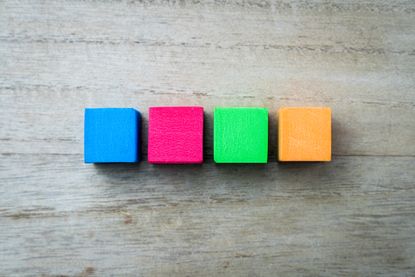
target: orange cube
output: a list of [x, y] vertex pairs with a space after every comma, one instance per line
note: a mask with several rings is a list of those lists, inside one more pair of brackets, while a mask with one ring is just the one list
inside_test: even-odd
[[324, 107], [288, 107], [279, 109], [279, 147], [279, 161], [331, 161], [331, 109]]

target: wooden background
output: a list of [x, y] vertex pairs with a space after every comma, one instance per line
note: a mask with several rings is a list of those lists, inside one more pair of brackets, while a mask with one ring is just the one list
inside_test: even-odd
[[[361, 1], [356, 0], [314, 1], [289, 0], [161, 1], [8, 1], [0, 0], [0, 276], [352, 276], [415, 276], [415, 2], [395, 0]], [[199, 166], [154, 166], [143, 162], [137, 165], [87, 165], [83, 163], [83, 108], [88, 107], [135, 107], [144, 114], [143, 148], [146, 153], [147, 108], [153, 105], [203, 105], [206, 110], [206, 163]], [[212, 160], [212, 111], [215, 106], [263, 106], [270, 109], [270, 162], [266, 165], [215, 165]], [[276, 162], [276, 111], [280, 106], [323, 105], [333, 108], [333, 163], [283, 164]]]

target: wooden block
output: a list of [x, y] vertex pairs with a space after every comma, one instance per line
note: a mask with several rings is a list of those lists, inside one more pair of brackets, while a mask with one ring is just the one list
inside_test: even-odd
[[139, 149], [140, 113], [134, 109], [130, 108], [85, 108], [84, 135], [84, 157], [85, 163], [107, 163], [130, 162], [139, 162]]
[[203, 163], [203, 107], [188, 107], [150, 107], [149, 112], [148, 162], [158, 164], [184, 164]]
[[214, 159], [216, 163], [267, 163], [268, 151], [268, 110], [264, 108], [216, 108], [214, 112]]
[[291, 108], [288, 107], [279, 109], [279, 152], [279, 161], [331, 161], [331, 108], [315, 107]]

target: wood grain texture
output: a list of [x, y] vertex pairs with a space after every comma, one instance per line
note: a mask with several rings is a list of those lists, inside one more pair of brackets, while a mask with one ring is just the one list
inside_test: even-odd
[[[415, 1], [377, 1], [275, 1], [263, 0], [241, 1], [111, 1], [0, 1], [0, 276], [220, 276], [410, 276], [415, 274], [415, 69]], [[165, 105], [199, 105], [205, 107], [205, 165], [83, 165], [83, 107], [136, 107], [143, 115], [143, 149], [147, 149], [147, 107]], [[270, 112], [270, 163], [266, 165], [215, 165], [212, 160], [212, 111], [215, 106], [262, 106], [275, 111], [282, 106], [329, 106], [333, 112], [333, 162], [326, 164], [276, 164], [276, 112]]]
[[149, 107], [148, 130], [148, 162], [156, 164], [198, 164], [203, 163], [203, 129], [204, 125], [203, 121], [204, 117], [203, 107], [190, 106], [184, 107], [185, 106], [163, 107]]
[[141, 120], [140, 115], [135, 109], [129, 108], [86, 108], [84, 114], [84, 163], [111, 163], [126, 162], [128, 163], [139, 162], [140, 150], [140, 128]]
[[214, 117], [213, 146], [214, 144], [213, 158], [216, 163], [268, 163], [268, 133], [269, 128], [268, 119], [268, 109], [257, 107], [217, 107], [214, 111]]
[[331, 161], [331, 143], [332, 139], [331, 122], [331, 109], [326, 107], [283, 107], [278, 110], [278, 161], [292, 161], [327, 162]]

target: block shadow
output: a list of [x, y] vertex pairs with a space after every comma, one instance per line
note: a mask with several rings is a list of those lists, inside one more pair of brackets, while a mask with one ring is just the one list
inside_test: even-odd
[[[190, 194], [193, 190], [199, 192], [204, 189], [208, 192], [219, 186], [228, 185], [230, 189], [237, 191], [239, 187], [252, 192], [261, 188], [266, 189], [279, 188], [283, 190], [290, 190], [293, 186], [300, 190], [330, 190], [330, 184], [339, 178], [333, 174], [336, 168], [344, 166], [344, 162], [341, 157], [333, 156], [333, 162], [309, 162], [303, 163], [295, 162], [281, 163], [276, 161], [277, 153], [277, 114], [270, 115], [269, 124], [269, 147], [276, 150], [270, 152], [268, 164], [214, 164], [212, 153], [213, 149], [213, 113], [207, 112], [204, 117], [204, 138], [209, 138], [204, 140], [204, 164], [147, 164], [147, 153], [141, 154], [142, 162], [130, 164], [119, 163], [97, 164], [93, 165], [100, 176], [111, 184], [119, 184], [137, 186], [157, 183], [161, 191], [164, 186], [185, 184]], [[333, 140], [332, 148], [334, 153], [341, 143], [344, 136], [337, 134], [345, 134], [347, 130], [342, 129], [341, 122], [333, 118]], [[142, 131], [142, 147], [147, 146], [147, 136]], [[147, 125], [147, 121], [143, 118], [143, 127]], [[189, 186], [189, 180], [193, 181], [193, 185]]]

